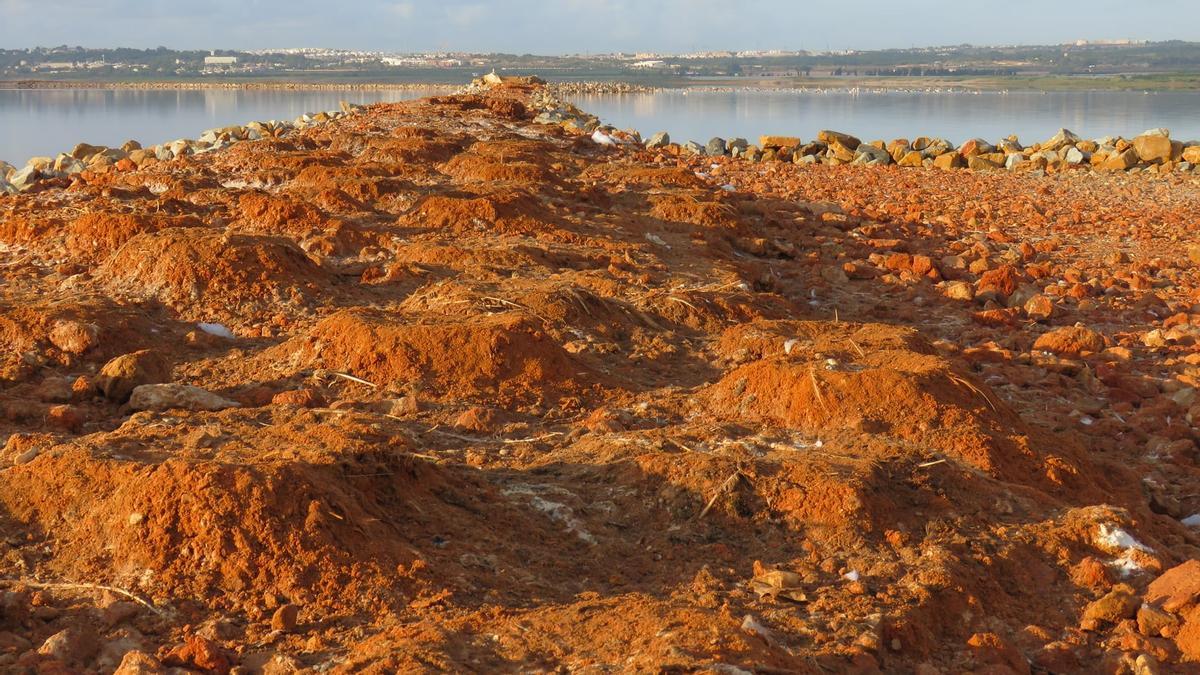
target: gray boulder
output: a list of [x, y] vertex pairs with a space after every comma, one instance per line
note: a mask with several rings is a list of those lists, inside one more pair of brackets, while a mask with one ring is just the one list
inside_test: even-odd
[[18, 191], [25, 191], [34, 185], [41, 176], [41, 172], [35, 166], [28, 166], [11, 175], [8, 180], [11, 185], [15, 187]]
[[891, 164], [893, 160], [889, 153], [885, 150], [868, 144], [860, 144], [856, 151], [855, 164], [878, 165], [884, 165]]
[[712, 156], [724, 156], [727, 151], [727, 147], [725, 139], [714, 137], [708, 143], [705, 148], [705, 154]]
[[663, 148], [671, 144], [671, 139], [669, 133], [664, 131], [655, 134], [646, 142], [645, 147], [651, 149]]
[[1042, 144], [1042, 150], [1056, 151], [1069, 145], [1075, 145], [1083, 140], [1068, 129], [1063, 128], [1050, 139]]

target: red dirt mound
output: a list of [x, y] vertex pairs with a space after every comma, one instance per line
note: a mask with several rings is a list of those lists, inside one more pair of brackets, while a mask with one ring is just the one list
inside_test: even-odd
[[506, 405], [557, 400], [567, 393], [581, 391], [589, 378], [584, 369], [543, 333], [530, 318], [513, 314], [479, 318], [468, 322], [424, 324], [404, 322], [404, 317], [378, 312], [354, 310], [339, 313], [317, 324], [310, 336], [281, 347], [300, 355], [300, 361], [328, 369], [344, 371], [382, 386], [400, 383], [416, 383], [440, 396], [464, 400], [478, 400]]
[[402, 225], [419, 228], [429, 228], [463, 234], [474, 232], [484, 232], [509, 235], [529, 235], [550, 230], [554, 228], [544, 220], [548, 215], [538, 199], [525, 191], [497, 189], [477, 196], [465, 195], [433, 195], [425, 198], [399, 220]]
[[67, 227], [66, 249], [85, 261], [93, 262], [102, 260], [116, 251], [126, 242], [139, 234], [170, 228], [202, 227], [204, 222], [193, 216], [178, 216], [174, 217], [140, 214], [97, 212], [89, 212], [72, 221]]
[[[208, 460], [203, 449], [182, 448], [176, 457], [144, 456], [120, 463], [107, 462], [98, 448], [63, 445], [35, 462], [0, 474], [0, 505], [14, 518], [44, 532], [54, 529], [63, 553], [57, 572], [69, 577], [101, 581], [164, 599], [215, 598], [225, 611], [260, 611], [264, 592], [335, 611], [381, 611], [401, 607], [422, 593], [421, 558], [414, 545], [436, 536], [453, 536], [474, 521], [482, 527], [484, 503], [498, 500], [494, 492], [409, 455], [404, 443], [392, 438], [389, 449], [373, 448], [359, 437], [366, 428], [345, 420], [326, 426], [311, 414], [257, 431], [235, 415], [224, 417], [225, 428], [241, 430], [240, 441], [262, 456], [248, 465]], [[202, 421], [192, 433], [203, 434]]]
[[99, 269], [97, 276], [109, 286], [138, 296], [155, 298], [186, 316], [211, 316], [202, 307], [220, 308], [220, 314], [247, 317], [269, 311], [274, 304], [301, 304], [311, 301], [328, 281], [328, 275], [291, 241], [283, 238], [235, 234], [196, 229], [170, 229], [133, 237]]
[[1031, 429], [992, 391], [960, 374], [912, 330], [872, 324], [860, 325], [786, 321], [739, 325], [722, 336], [721, 344], [726, 355], [752, 361], [734, 368], [706, 393], [713, 413], [732, 419], [769, 423], [818, 435], [845, 429], [889, 436], [920, 446], [932, 458], [949, 457], [1006, 481], [1035, 485], [1058, 492], [1070, 489], [1080, 496], [1089, 486], [1081, 477], [1090, 473], [1080, 448]]

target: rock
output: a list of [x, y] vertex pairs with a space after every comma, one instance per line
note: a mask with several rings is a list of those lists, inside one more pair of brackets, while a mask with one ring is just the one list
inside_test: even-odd
[[654, 149], [663, 148], [671, 144], [671, 139], [669, 133], [664, 131], [655, 134], [646, 142], [645, 147], [649, 149]]
[[862, 143], [860, 139], [851, 135], [829, 130], [823, 130], [818, 133], [818, 140], [831, 146], [837, 143], [848, 148], [858, 148]]
[[765, 135], [760, 137], [760, 141], [759, 146], [764, 149], [780, 149], [785, 148], [795, 150], [801, 147], [802, 143], [801, 139], [796, 137], [778, 136]]
[[1200, 560], [1190, 560], [1165, 572], [1149, 585], [1145, 597], [1147, 602], [1156, 605], [1169, 612], [1176, 612], [1200, 599]]
[[705, 154], [709, 156], [724, 156], [727, 151], [726, 140], [719, 137], [713, 137], [705, 147]]
[[51, 636], [38, 649], [38, 653], [58, 660], [70, 665], [79, 666], [87, 665], [98, 652], [100, 648], [99, 639], [95, 633], [83, 627], [73, 626]]
[[1076, 147], [1069, 147], [1063, 159], [1070, 165], [1082, 165], [1087, 159], [1084, 153]]
[[862, 144], [856, 149], [856, 164], [861, 160], [865, 160], [860, 163], [872, 165], [887, 165], [892, 163], [892, 156], [885, 150], [872, 145]]
[[91, 157], [107, 149], [105, 146], [98, 146], [85, 143], [78, 143], [69, 154], [73, 158], [86, 161]]
[[166, 665], [190, 668], [221, 673], [228, 672], [232, 665], [230, 658], [216, 643], [208, 639], [193, 635], [186, 638], [185, 643], [176, 647], [170, 651], [164, 659]]
[[213, 412], [241, 406], [239, 403], [224, 398], [200, 388], [188, 385], [173, 383], [171, 384], [147, 384], [136, 387], [132, 392], [129, 402], [130, 407], [135, 410], [149, 410], [160, 411], [178, 409]]
[[1109, 171], [1124, 171], [1136, 166], [1139, 160], [1139, 155], [1132, 147], [1119, 153], [1110, 156], [1098, 166], [1098, 170]]
[[828, 153], [831, 158], [835, 159], [839, 162], [847, 164], [853, 162], [856, 158], [856, 154], [852, 147], [855, 148], [859, 146], [847, 146], [839, 142], [835, 141], [828, 144]]
[[969, 301], [973, 300], [975, 296], [974, 287], [970, 283], [963, 281], [954, 281], [946, 283], [942, 290], [945, 297], [956, 300]]
[[271, 403], [274, 405], [291, 406], [306, 408], [321, 408], [325, 406], [326, 402], [323, 396], [318, 392], [312, 389], [300, 389], [281, 392], [272, 397]]
[[141, 651], [131, 651], [125, 654], [118, 668], [114, 671], [113, 675], [165, 675], [166, 669], [157, 659]]
[[967, 158], [967, 167], [972, 170], [979, 171], [989, 171], [1001, 169], [1003, 166], [996, 162], [978, 155], [974, 155]]
[[728, 142], [728, 147], [731, 151], [738, 150], [743, 152], [750, 146], [747, 140], [743, 138], [735, 138]]
[[1039, 321], [1044, 321], [1050, 319], [1054, 312], [1054, 303], [1050, 298], [1042, 294], [1037, 294], [1030, 298], [1024, 305], [1024, 310], [1029, 318]]
[[1182, 151], [1182, 160], [1192, 165], [1196, 165], [1200, 164], [1200, 145], [1186, 146]]
[[694, 141], [690, 141], [683, 146], [684, 151], [689, 154], [696, 155], [701, 155], [705, 154], [705, 147]]
[[282, 654], [277, 654], [262, 666], [262, 675], [291, 675], [299, 673], [308, 672], [300, 662], [294, 657]]
[[69, 378], [57, 377], [48, 377], [35, 389], [35, 394], [38, 400], [49, 403], [65, 403], [71, 401], [74, 397], [74, 392], [72, 386], [72, 382]]
[[1028, 675], [1031, 671], [1030, 665], [1021, 652], [998, 635], [994, 633], [975, 633], [968, 639], [967, 644], [975, 658], [981, 664], [1002, 666], [1013, 672], [1023, 675]]
[[1141, 161], [1152, 163], [1160, 163], [1170, 160], [1172, 155], [1172, 144], [1169, 136], [1153, 133], [1149, 133], [1137, 137], [1133, 141], [1133, 148]]
[[1124, 619], [1133, 618], [1138, 608], [1141, 604], [1132, 587], [1125, 584], [1118, 584], [1109, 593], [1091, 603], [1085, 608], [1080, 625], [1083, 630], [1096, 631], [1109, 624], [1114, 624]]
[[41, 172], [36, 168], [32, 166], [26, 166], [26, 167], [14, 173], [8, 178], [8, 182], [18, 191], [25, 191], [34, 185], [41, 176]]
[[1084, 327], [1073, 326], [1057, 329], [1041, 335], [1035, 342], [1033, 346], [1033, 350], [1048, 352], [1067, 357], [1079, 357], [1087, 353], [1098, 353], [1104, 350], [1105, 344], [1103, 337], [1094, 331]]
[[1020, 153], [1015, 153], [1008, 155], [1005, 161], [1005, 168], [1012, 171], [1018, 170], [1025, 166], [1030, 164], [1029, 158]]
[[271, 621], [272, 630], [287, 632], [293, 632], [297, 628], [300, 607], [294, 604], [287, 604], [277, 609], [273, 615]]
[[62, 320], [55, 323], [49, 334], [50, 341], [55, 347], [68, 354], [81, 355], [94, 348], [99, 344], [99, 328], [95, 325], [69, 320]]
[[1177, 626], [1178, 622], [1173, 615], [1160, 608], [1144, 603], [1138, 610], [1136, 616], [1139, 632], [1149, 637], [1158, 637], [1162, 634], [1163, 630]]
[[978, 138], [967, 141], [959, 148], [959, 152], [965, 159], [976, 155], [989, 154], [995, 152], [996, 148], [986, 141]]
[[978, 281], [976, 292], [980, 294], [989, 291], [994, 291], [1005, 298], [1011, 296], [1021, 284], [1023, 280], [1021, 273], [1011, 265], [1001, 265], [995, 269], [984, 272]]
[[487, 433], [494, 430], [496, 421], [495, 413], [491, 409], [478, 406], [473, 406], [459, 415], [454, 422], [455, 428], [474, 433]]
[[963, 167], [965, 163], [961, 155], [956, 152], [948, 152], [936, 156], [934, 159], [934, 166], [940, 169], [950, 169]]
[[920, 152], [916, 151], [909, 151], [898, 161], [898, 165], [904, 167], [919, 167], [923, 166], [924, 158]]
[[101, 610], [101, 621], [110, 629], [128, 621], [138, 616], [142, 608], [139, 604], [129, 601], [114, 601]]
[[1059, 131], [1049, 140], [1041, 144], [1041, 148], [1044, 150], [1056, 151], [1064, 147], [1071, 145], [1077, 145], [1082, 139], [1072, 132], [1064, 128]]
[[97, 378], [97, 385], [103, 395], [111, 400], [122, 403], [129, 399], [135, 388], [140, 386], [167, 382], [170, 378], [170, 367], [166, 359], [156, 352], [149, 349], [116, 357], [104, 365]]

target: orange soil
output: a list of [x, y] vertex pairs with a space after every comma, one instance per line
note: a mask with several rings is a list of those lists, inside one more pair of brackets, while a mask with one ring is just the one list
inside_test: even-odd
[[[1200, 570], [1174, 567], [1200, 555], [1198, 535], [1179, 521], [1200, 511], [1195, 435], [1199, 277], [1186, 249], [1200, 195], [1191, 177], [1068, 175], [1045, 177], [879, 168], [751, 164], [607, 147], [526, 120], [527, 88], [503, 88], [491, 95], [383, 105], [319, 128], [126, 172], [86, 173], [71, 183], [0, 201], [0, 670], [31, 672], [168, 672], [472, 672], [1125, 673], [1152, 658], [1162, 672], [1195, 672], [1200, 655]], [[222, 412], [136, 411], [99, 393], [99, 371], [111, 358], [146, 349], [168, 366], [170, 381], [198, 386], [241, 404]], [[235, 338], [208, 334], [197, 323], [221, 323]]]

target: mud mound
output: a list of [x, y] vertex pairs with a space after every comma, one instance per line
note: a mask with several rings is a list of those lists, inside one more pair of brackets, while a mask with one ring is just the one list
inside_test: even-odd
[[736, 230], [743, 226], [737, 208], [730, 204], [713, 200], [703, 192], [694, 194], [676, 194], [653, 197], [653, 207], [650, 212], [655, 218], [674, 223], [681, 223], [703, 227]]
[[339, 611], [396, 609], [423, 591], [420, 557], [413, 545], [436, 535], [450, 536], [481, 516], [485, 501], [496, 501], [495, 493], [408, 454], [402, 443], [393, 440], [390, 450], [373, 449], [354, 437], [358, 430], [307, 424], [307, 431], [285, 421], [278, 429], [255, 432], [230, 416], [225, 424], [243, 429], [242, 440], [264, 453], [296, 443], [287, 461], [213, 461], [198, 457], [112, 462], [82, 447], [64, 446], [33, 463], [2, 473], [0, 503], [13, 518], [41, 530], [55, 529], [63, 555], [55, 572], [67, 578], [88, 579], [133, 589], [172, 604], [194, 600], [229, 611], [259, 611], [264, 592]]
[[171, 228], [201, 227], [205, 223], [193, 216], [161, 216], [140, 214], [92, 212], [83, 215], [71, 222], [67, 227], [66, 246], [68, 251], [86, 261], [99, 261], [112, 254], [136, 235]]
[[465, 151], [439, 167], [443, 173], [463, 181], [488, 182], [506, 182], [518, 184], [543, 184], [555, 180], [557, 175], [549, 169], [548, 160], [558, 149], [550, 143], [525, 140], [498, 140], [474, 143]]
[[545, 220], [548, 216], [545, 209], [537, 198], [525, 191], [500, 189], [477, 195], [469, 193], [461, 195], [434, 195], [425, 198], [399, 219], [400, 224], [410, 227], [429, 228], [463, 234], [470, 232], [489, 232], [508, 235], [529, 235], [554, 229]]
[[5, 213], [3, 218], [0, 218], [0, 243], [13, 245], [28, 244], [44, 236], [49, 232], [60, 231], [64, 223], [59, 219], [54, 218], [46, 219], [18, 213]]
[[466, 152], [455, 157], [440, 167], [445, 174], [463, 181], [488, 182], [505, 182], [517, 184], [532, 185], [542, 184], [550, 181], [552, 177], [550, 170], [542, 164], [529, 161], [504, 159], [499, 157], [481, 155], [474, 152]]
[[110, 287], [143, 297], [153, 297], [187, 316], [205, 316], [205, 308], [229, 315], [250, 316], [268, 310], [275, 304], [302, 304], [312, 301], [329, 281], [328, 276], [291, 241], [284, 238], [224, 233], [197, 229], [168, 229], [133, 237], [99, 269], [97, 276]]
[[444, 163], [463, 150], [463, 143], [450, 139], [415, 137], [397, 137], [395, 138], [371, 138], [359, 154], [359, 160], [399, 164]]
[[713, 412], [731, 419], [774, 424], [816, 435], [844, 430], [901, 438], [932, 458], [949, 457], [1001, 479], [1061, 491], [1070, 489], [1081, 495], [1089, 486], [1081, 477], [1090, 473], [1079, 448], [1030, 429], [993, 391], [961, 374], [910, 330], [879, 325], [856, 326], [798, 322], [767, 322], [734, 328], [720, 340], [723, 351], [740, 359], [754, 359], [731, 370], [705, 394]]
[[464, 323], [415, 324], [402, 322], [404, 318], [384, 313], [357, 310], [338, 313], [317, 325], [310, 336], [283, 346], [303, 363], [349, 373], [382, 386], [417, 382], [436, 395], [465, 400], [481, 400], [506, 405], [556, 400], [569, 392], [582, 391], [589, 376], [528, 317], [512, 314], [478, 318]]
[[672, 187], [696, 189], [707, 187], [706, 183], [692, 171], [685, 168], [649, 167], [634, 165], [617, 165], [590, 167], [580, 176], [585, 179], [596, 179], [619, 185], [633, 185], [657, 187]]

